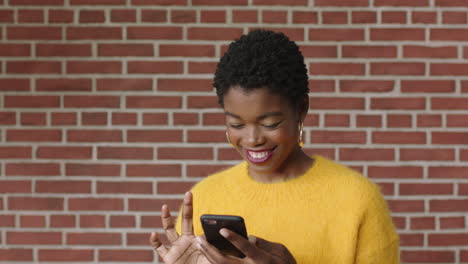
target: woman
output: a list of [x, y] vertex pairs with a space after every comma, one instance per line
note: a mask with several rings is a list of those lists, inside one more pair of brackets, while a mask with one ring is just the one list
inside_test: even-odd
[[[240, 153], [244, 161], [236, 166], [210, 176], [200, 182], [185, 196], [177, 228], [181, 236], [176, 230], [167, 206], [162, 207], [162, 222], [171, 245], [163, 245], [155, 232], [149, 237], [152, 245], [165, 263], [336, 263], [344, 264], [387, 263], [399, 263], [398, 238], [385, 202], [377, 186], [355, 171], [317, 155], [310, 157], [302, 150], [302, 129], [308, 106], [308, 79], [303, 57], [296, 44], [280, 33], [262, 30], [255, 30], [233, 42], [218, 64], [214, 81], [220, 105], [224, 108], [227, 128], [226, 134], [228, 142]], [[247, 240], [226, 229], [219, 232], [247, 256], [242, 259], [224, 255], [200, 236], [203, 232], [198, 221], [201, 214], [222, 214], [242, 216], [245, 220], [248, 232], [253, 235]]]

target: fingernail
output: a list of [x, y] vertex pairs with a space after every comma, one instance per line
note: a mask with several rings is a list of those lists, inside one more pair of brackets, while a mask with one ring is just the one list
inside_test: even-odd
[[229, 232], [225, 229], [224, 228], [219, 231], [219, 232], [223, 237], [227, 238], [229, 236]]

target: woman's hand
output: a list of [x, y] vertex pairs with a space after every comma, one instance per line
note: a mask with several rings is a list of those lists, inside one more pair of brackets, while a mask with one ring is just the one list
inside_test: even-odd
[[162, 215], [161, 215], [163, 227], [165, 230], [166, 235], [171, 245], [164, 245], [160, 240], [158, 234], [153, 232], [150, 237], [150, 243], [154, 249], [166, 264], [208, 264], [210, 263], [202, 253], [198, 250], [196, 240], [193, 231], [193, 212], [192, 195], [189, 191], [185, 195], [182, 207], [182, 233], [180, 237], [176, 231], [174, 218], [170, 215], [170, 211], [167, 205], [163, 205], [162, 210]]
[[278, 243], [274, 243], [257, 237], [249, 236], [249, 240], [227, 229], [223, 228], [220, 232], [223, 237], [224, 237], [247, 256], [244, 258], [239, 258], [222, 254], [218, 249], [211, 245], [201, 237], [197, 237], [198, 247], [203, 254], [211, 264], [219, 264], [223, 263], [230, 264], [240, 263], [259, 264], [295, 264], [296, 262], [294, 258], [287, 248], [283, 245]]

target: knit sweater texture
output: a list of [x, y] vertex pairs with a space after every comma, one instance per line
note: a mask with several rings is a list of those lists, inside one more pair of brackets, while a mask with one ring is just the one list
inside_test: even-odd
[[[248, 234], [274, 242], [281, 243], [288, 248], [298, 263], [310, 264], [314, 263], [365, 264], [392, 264], [399, 263], [399, 240], [386, 203], [377, 185], [373, 183], [356, 171], [317, 155], [312, 157], [314, 162], [311, 168], [304, 174], [288, 181], [273, 183], [259, 183], [248, 176], [246, 161], [224, 171], [211, 175], [193, 186], [194, 229], [195, 235], [203, 234], [199, 219], [202, 214], [214, 214], [237, 215], [244, 217]], [[178, 232], [181, 228], [180, 217], [177, 222]]]

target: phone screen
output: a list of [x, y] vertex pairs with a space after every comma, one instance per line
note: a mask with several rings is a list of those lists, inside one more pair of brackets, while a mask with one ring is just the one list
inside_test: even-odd
[[242, 258], [246, 256], [227, 240], [219, 234], [219, 229], [226, 228], [242, 236], [247, 239], [247, 234], [245, 224], [243, 218], [239, 216], [225, 215], [208, 215], [206, 214], [201, 216], [200, 220], [207, 240], [209, 243], [213, 245], [225, 254], [240, 257]]

